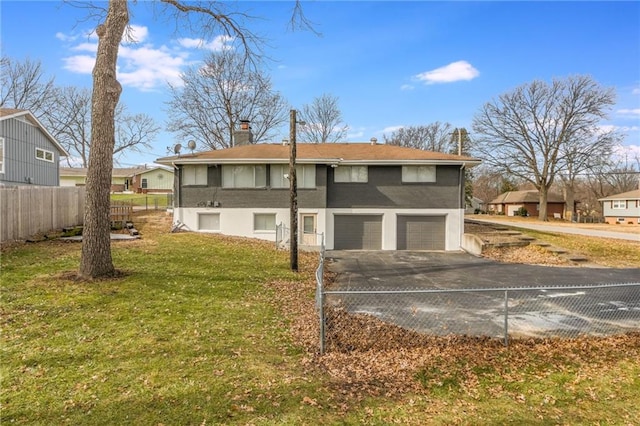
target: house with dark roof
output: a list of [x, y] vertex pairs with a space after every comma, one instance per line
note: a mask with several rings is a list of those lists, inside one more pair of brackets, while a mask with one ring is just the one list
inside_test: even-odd
[[[169, 193], [173, 191], [173, 169], [158, 166], [152, 167], [143, 166], [132, 168], [113, 168], [112, 173], [111, 192], [150, 193]], [[60, 167], [60, 186], [83, 186], [86, 184], [87, 168], [80, 168]]]
[[[296, 151], [297, 200], [300, 245], [319, 246], [323, 234], [327, 249], [384, 250], [460, 250], [464, 225], [464, 170], [481, 162], [475, 158], [381, 144], [372, 139], [371, 143], [298, 143]], [[156, 163], [175, 167], [176, 181], [174, 192], [174, 223], [188, 230], [275, 240], [276, 224], [290, 224], [289, 144], [242, 144], [232, 148], [161, 158]]]
[[[535, 190], [523, 190], [521, 191], [509, 191], [501, 194], [487, 204], [487, 209], [489, 213], [496, 214], [502, 214], [508, 216], [516, 216], [521, 208], [526, 209], [529, 216], [537, 216], [539, 211], [539, 203], [540, 199], [539, 191]], [[547, 201], [547, 214], [548, 218], [563, 218], [565, 207], [565, 201], [563, 196], [553, 193], [549, 193]]]
[[603, 214], [606, 223], [613, 224], [640, 224], [640, 189], [635, 190], [613, 195], [599, 199], [603, 207]]
[[59, 163], [60, 157], [67, 157], [68, 153], [37, 119], [32, 113], [27, 110], [0, 108], [0, 185], [9, 186], [35, 185], [48, 186], [59, 186]]

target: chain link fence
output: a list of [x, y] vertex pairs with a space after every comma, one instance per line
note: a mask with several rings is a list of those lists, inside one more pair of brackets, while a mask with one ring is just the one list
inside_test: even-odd
[[598, 285], [530, 287], [467, 289], [377, 290], [357, 291], [324, 288], [324, 250], [321, 250], [319, 266], [316, 272], [316, 306], [319, 314], [320, 330], [320, 352], [385, 346], [384, 339], [395, 339], [410, 345], [419, 344], [421, 336], [478, 336], [502, 339], [506, 346], [512, 338], [572, 338], [586, 335], [605, 336], [640, 330], [640, 282]]

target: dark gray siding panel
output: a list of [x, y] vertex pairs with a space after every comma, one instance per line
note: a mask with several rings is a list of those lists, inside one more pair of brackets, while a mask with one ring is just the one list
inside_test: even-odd
[[358, 249], [371, 250], [380, 250], [382, 245], [382, 215], [334, 215], [334, 249], [356, 250]]
[[460, 166], [438, 166], [436, 173], [436, 183], [402, 184], [402, 166], [368, 166], [368, 183], [334, 183], [333, 176], [333, 169], [329, 169], [327, 179], [328, 194], [327, 207], [332, 208], [364, 208], [379, 207], [412, 208], [426, 209], [431, 208], [461, 208], [460, 186]]
[[[187, 186], [181, 188], [180, 201], [180, 207], [194, 207], [212, 205], [216, 201], [221, 208], [286, 208], [290, 206], [290, 191], [286, 189], [273, 189], [269, 188], [257, 189], [231, 189], [221, 188], [221, 167], [211, 165], [208, 169], [208, 186]], [[298, 189], [298, 208], [326, 208], [326, 167], [317, 166], [316, 171], [316, 189]]]
[[[0, 137], [5, 138], [5, 155], [4, 174], [0, 174], [0, 180], [10, 185], [18, 185], [29, 184], [48, 186], [59, 186], [59, 151], [43, 133], [40, 129], [19, 119], [0, 120]], [[55, 160], [51, 162], [36, 159], [35, 153], [37, 147], [52, 152]]]
[[445, 216], [397, 216], [397, 250], [445, 250], [446, 245], [445, 240], [446, 219]]

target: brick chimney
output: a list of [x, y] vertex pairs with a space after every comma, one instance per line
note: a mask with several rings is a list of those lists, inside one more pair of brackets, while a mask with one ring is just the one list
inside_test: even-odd
[[240, 120], [240, 128], [234, 131], [234, 146], [247, 145], [253, 143], [253, 136], [252, 134], [249, 120]]

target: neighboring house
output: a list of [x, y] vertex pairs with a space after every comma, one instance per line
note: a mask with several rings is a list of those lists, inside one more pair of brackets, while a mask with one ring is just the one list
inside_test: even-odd
[[[325, 235], [326, 249], [403, 250], [460, 250], [464, 225], [464, 168], [479, 164], [479, 160], [467, 157], [380, 144], [372, 143], [351, 143], [297, 144], [296, 164], [299, 235], [301, 245], [318, 246], [321, 242], [320, 233]], [[290, 225], [289, 145], [284, 144], [256, 144], [158, 159], [156, 163], [175, 166], [177, 175], [174, 202], [174, 222], [189, 230], [275, 240], [276, 224]]]
[[603, 207], [603, 214], [606, 223], [613, 224], [619, 224], [623, 223], [630, 224], [640, 224], [640, 189], [635, 190], [599, 199]]
[[26, 185], [59, 186], [59, 158], [68, 156], [67, 152], [36, 118], [33, 114], [26, 110], [0, 108], [0, 185]]
[[484, 201], [476, 197], [471, 197], [470, 203], [467, 203], [467, 205], [465, 211], [466, 214], [473, 214], [479, 212], [484, 212], [485, 204], [484, 206]]
[[[488, 213], [499, 214], [503, 214], [507, 216], [516, 216], [519, 209], [523, 207], [527, 210], [529, 216], [537, 216], [539, 212], [539, 192], [536, 190], [524, 190], [522, 191], [510, 191], [503, 193], [487, 204]], [[562, 218], [565, 206], [565, 201], [563, 197], [553, 193], [549, 193], [547, 201], [547, 216], [550, 218]]]
[[[174, 175], [173, 170], [157, 166], [150, 168], [146, 167], [128, 168], [114, 168], [112, 172], [111, 192], [129, 192], [144, 193], [148, 192], [157, 193], [169, 193], [173, 191], [173, 181]], [[84, 186], [86, 183], [87, 168], [72, 168], [62, 167], [60, 170], [60, 182], [61, 186]]]

